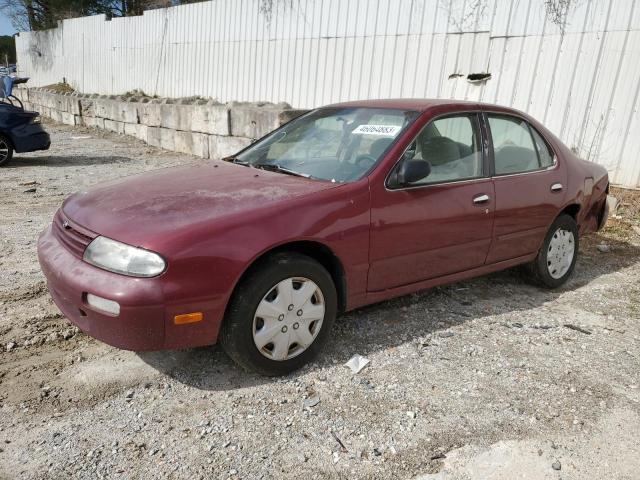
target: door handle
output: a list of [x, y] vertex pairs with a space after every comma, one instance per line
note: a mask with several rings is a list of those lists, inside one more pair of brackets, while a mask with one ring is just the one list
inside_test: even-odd
[[555, 192], [560, 191], [563, 189], [563, 185], [560, 183], [553, 183], [550, 188], [552, 192]]
[[490, 199], [490, 197], [484, 193], [473, 198], [473, 203], [476, 204], [480, 204], [488, 202]]

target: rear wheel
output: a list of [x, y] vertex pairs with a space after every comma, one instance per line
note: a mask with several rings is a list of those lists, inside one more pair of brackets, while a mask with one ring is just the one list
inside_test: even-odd
[[550, 288], [556, 288], [563, 284], [571, 275], [574, 269], [578, 254], [579, 242], [577, 223], [570, 215], [562, 214], [554, 221], [549, 230], [535, 260], [529, 266], [529, 271], [534, 281], [540, 285]]
[[222, 347], [232, 359], [245, 368], [269, 376], [286, 374], [303, 366], [317, 355], [326, 341], [336, 315], [337, 305], [337, 295], [332, 278], [323, 266], [311, 258], [297, 253], [278, 253], [264, 260], [243, 279], [230, 303], [220, 336]]
[[0, 134], [0, 166], [4, 166], [12, 159], [13, 153], [13, 148], [11, 143], [6, 136]]

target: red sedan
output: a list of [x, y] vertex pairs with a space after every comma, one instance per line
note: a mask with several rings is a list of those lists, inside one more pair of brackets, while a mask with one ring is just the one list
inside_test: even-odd
[[607, 172], [600, 166], [579, 159], [541, 124], [521, 112], [497, 106], [442, 100], [381, 100], [344, 103], [314, 110], [281, 127], [228, 160], [156, 171], [81, 191], [68, 198], [38, 241], [39, 259], [52, 296], [63, 313], [83, 331], [113, 346], [134, 350], [172, 349], [208, 345], [220, 341], [227, 353], [242, 366], [267, 375], [285, 374], [310, 361], [326, 341], [337, 313], [427, 288], [525, 264], [538, 284], [552, 289], [564, 283], [574, 270], [580, 235], [601, 228], [606, 220]]

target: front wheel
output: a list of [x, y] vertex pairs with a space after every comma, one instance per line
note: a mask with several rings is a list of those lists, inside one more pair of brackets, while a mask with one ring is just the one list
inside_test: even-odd
[[326, 341], [337, 312], [337, 294], [332, 278], [325, 268], [312, 258], [296, 253], [278, 253], [264, 260], [242, 280], [230, 303], [220, 335], [220, 341], [225, 351], [232, 359], [245, 368], [267, 376], [283, 375], [299, 368], [313, 359], [319, 352]]
[[578, 254], [579, 244], [578, 228], [574, 219], [570, 215], [562, 214], [554, 221], [549, 230], [535, 260], [529, 266], [529, 270], [535, 282], [547, 288], [556, 288], [563, 284], [571, 275], [574, 269]]
[[13, 150], [11, 142], [3, 135], [0, 134], [0, 166], [6, 165], [12, 158], [13, 154]]

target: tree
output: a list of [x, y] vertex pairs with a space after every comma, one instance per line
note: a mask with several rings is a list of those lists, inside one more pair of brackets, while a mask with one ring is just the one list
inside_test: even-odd
[[140, 15], [146, 10], [167, 7], [184, 3], [190, 3], [203, 0], [0, 0], [0, 12], [10, 18], [15, 28], [21, 31], [55, 28], [58, 21], [65, 19], [98, 14], [104, 14], [109, 18], [127, 16]]
[[56, 27], [59, 20], [72, 17], [89, 15], [97, 13], [104, 13], [102, 10], [101, 0], [0, 0], [0, 11], [8, 16], [11, 20], [15, 28], [19, 30], [39, 30]]
[[13, 36], [0, 36], [0, 64], [4, 65], [6, 60], [10, 65], [16, 63], [15, 40]]

